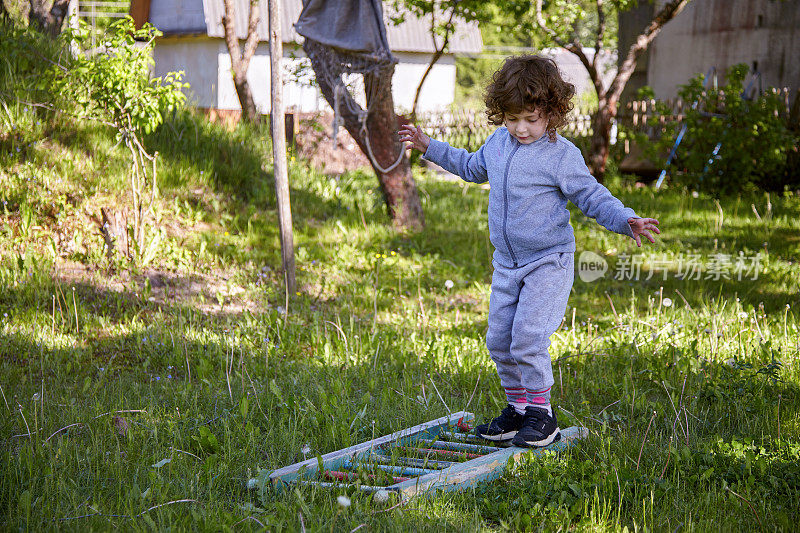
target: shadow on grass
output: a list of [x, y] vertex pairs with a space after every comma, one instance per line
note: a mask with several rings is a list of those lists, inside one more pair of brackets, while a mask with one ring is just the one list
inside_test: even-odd
[[[474, 322], [411, 339], [407, 328], [379, 323], [373, 332], [369, 323], [354, 321], [341, 332], [312, 312], [278, 323], [278, 315], [239, 313], [209, 316], [175, 302], [157, 306], [132, 295], [76, 284], [76, 305], [80, 327], [92, 332], [80, 342], [56, 342], [54, 348], [35, 345], [30, 334], [14, 333], [0, 338], [1, 364], [14, 387], [9, 392], [30, 410], [33, 395], [44, 387], [49, 404], [62, 406], [41, 423], [43, 436], [79, 421], [87, 427], [72, 427], [52, 437], [52, 447], [35, 446], [48, 462], [58, 450], [59, 478], [72, 482], [59, 484], [15, 466], [11, 454], [4, 456], [7, 486], [24, 486], [43, 494], [34, 512], [42, 520], [75, 515], [73, 508], [90, 496], [121, 513], [135, 514], [152, 504], [140, 502], [139, 494], [158, 481], [157, 474], [168, 477], [156, 503], [189, 497], [235, 505], [252, 497], [242, 488], [251, 468], [277, 468], [302, 460], [304, 443], [312, 455], [330, 452], [468, 407], [482, 418], [495, 414], [505, 401], [486, 353], [460, 352], [450, 340], [478, 334]], [[613, 345], [602, 355], [585, 355], [569, 360], [554, 400], [574, 416], [559, 413], [563, 427], [580, 423], [592, 428], [594, 437], [531, 478], [522, 469], [513, 476], [513, 499], [505, 482], [483, 485], [475, 492], [451, 497], [474, 509], [481, 520], [514, 520], [522, 509], [518, 496], [529, 491], [574, 518], [581, 491], [599, 491], [600, 501], [616, 502], [619, 489], [637, 502], [656, 492], [658, 513], [680, 518], [684, 514], [673, 506], [675, 494], [708, 494], [708, 483], [722, 483], [773, 496], [759, 500], [777, 517], [779, 501], [786, 513], [796, 513], [800, 476], [786, 446], [797, 438], [790, 421], [782, 441], [776, 440], [773, 413], [779, 399], [783, 413], [795, 413], [800, 405], [798, 385], [771, 379], [771, 371], [756, 357], [752, 367], [701, 360], [699, 352], [643, 348], [638, 356], [628, 344]], [[331, 525], [337, 493], [300, 488], [299, 494], [270, 495], [257, 503], [281, 521], [294, 522], [299, 508], [315, 524]], [[54, 286], [35, 280], [30, 287], [11, 287], [0, 296], [0, 308], [17, 314], [11, 319], [46, 329]], [[688, 452], [670, 442], [674, 404], [685, 405], [693, 417]], [[143, 409], [147, 414], [129, 416], [130, 426], [126, 439], [114, 438], [109, 421], [92, 422], [94, 415], [123, 408]], [[652, 412], [658, 412], [644, 448], [642, 473], [632, 467]], [[12, 414], [1, 418], [4, 441], [19, 432], [22, 422]], [[80, 340], [82, 334], [66, 321], [56, 328]], [[441, 526], [453, 517], [434, 513], [425, 523]], [[189, 514], [177, 508], [166, 511], [171, 524]], [[131, 491], [131, 480], [141, 480], [135, 499], [118, 499]], [[671, 449], [677, 449], [661, 481], [657, 477]], [[173, 461], [163, 472], [152, 465], [165, 457]], [[527, 501], [525, 513], [545, 512]], [[107, 459], [119, 450], [126, 454], [123, 460]], [[197, 459], [172, 452], [173, 448], [197, 455]], [[84, 468], [87, 460], [98, 462], [92, 469]], [[586, 461], [597, 467], [581, 470]]]

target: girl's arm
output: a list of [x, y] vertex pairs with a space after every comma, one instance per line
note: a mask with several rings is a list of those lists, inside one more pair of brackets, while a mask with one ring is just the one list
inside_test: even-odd
[[435, 163], [450, 172], [459, 176], [465, 181], [477, 183], [485, 183], [488, 179], [485, 161], [483, 154], [483, 145], [477, 152], [471, 153], [466, 150], [453, 148], [447, 143], [431, 139], [420, 128], [410, 124], [402, 125], [399, 132], [401, 141], [410, 143], [409, 148], [415, 148], [423, 153], [424, 158]]
[[645, 235], [650, 242], [656, 242], [650, 232], [660, 233], [657, 219], [639, 217], [633, 210], [625, 206], [591, 175], [578, 148], [571, 147], [563, 157], [556, 174], [556, 178], [559, 187], [565, 196], [577, 206], [585, 215], [595, 219], [598, 223], [610, 230], [630, 237], [636, 241], [637, 245], [641, 246], [641, 235]]

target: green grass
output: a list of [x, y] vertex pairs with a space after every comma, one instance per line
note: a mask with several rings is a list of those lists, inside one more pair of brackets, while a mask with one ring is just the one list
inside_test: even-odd
[[[553, 337], [554, 397], [562, 427], [581, 423], [591, 436], [568, 452], [516, 464], [501, 480], [470, 491], [418, 499], [393, 509], [356, 494], [348, 508], [337, 505], [338, 491], [298, 489], [278, 494], [246, 490], [244, 483], [261, 469], [273, 469], [302, 459], [306, 443], [313, 457], [466, 408], [482, 419], [497, 413], [505, 401], [484, 344], [492, 252], [486, 229], [487, 191], [416, 172], [428, 224], [423, 232], [403, 235], [390, 229], [374, 176], [362, 171], [327, 178], [295, 160], [291, 166], [292, 202], [297, 248], [299, 293], [286, 302], [279, 273], [280, 253], [266, 131], [246, 126], [230, 131], [187, 113], [179, 113], [146, 142], [149, 150], [158, 150], [161, 195], [155, 203], [145, 264], [108, 263], [97, 228], [87, 215], [127, 207], [127, 155], [105, 129], [50, 119], [21, 108], [0, 116], [0, 387], [0, 528], [11, 530], [260, 530], [337, 530], [482, 530], [792, 530], [800, 517], [800, 384], [798, 310], [800, 201], [796, 195], [715, 200], [686, 191], [638, 189], [614, 182], [613, 191], [640, 214], [659, 218], [664, 232], [656, 245], [641, 249], [574, 212], [578, 251], [595, 251], [610, 263], [606, 277], [590, 283], [576, 280], [564, 324]], [[757, 280], [677, 280], [675, 268], [647, 279], [647, 260], [698, 253], [704, 263], [717, 252], [736, 255], [763, 252]], [[634, 254], [645, 262], [639, 281], [613, 279], [625, 254]]]

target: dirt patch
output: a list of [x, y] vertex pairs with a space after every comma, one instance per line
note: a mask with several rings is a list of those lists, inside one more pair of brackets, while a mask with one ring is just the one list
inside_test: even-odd
[[172, 306], [178, 304], [189, 305], [208, 314], [237, 314], [246, 310], [252, 313], [263, 311], [265, 304], [254, 291], [245, 288], [232, 281], [233, 275], [221, 271], [205, 273], [199, 272], [178, 272], [155, 269], [149, 269], [137, 274], [126, 270], [111, 274], [103, 269], [91, 268], [79, 263], [70, 261], [59, 264], [54, 271], [54, 279], [67, 286], [81, 285], [92, 288], [97, 292], [110, 291], [120, 294], [127, 294], [133, 298], [164, 306]]
[[308, 161], [316, 168], [322, 172], [329, 175], [340, 174], [348, 171], [370, 166], [369, 162], [356, 143], [343, 126], [339, 128], [335, 144], [332, 138], [333, 126], [333, 115], [326, 113], [301, 113], [296, 115], [297, 121], [296, 143], [299, 156]]

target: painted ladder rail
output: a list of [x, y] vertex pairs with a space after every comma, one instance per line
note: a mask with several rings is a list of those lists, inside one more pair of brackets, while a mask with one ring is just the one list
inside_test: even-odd
[[[449, 491], [466, 489], [479, 483], [495, 479], [501, 475], [510, 460], [517, 461], [525, 453], [540, 455], [547, 451], [565, 449], [577, 440], [586, 436], [586, 428], [572, 427], [562, 430], [560, 440], [546, 447], [532, 449], [512, 447], [496, 448], [492, 446], [483, 446], [495, 450], [487, 453], [479, 449], [472, 449], [479, 456], [463, 462], [450, 462], [450, 466], [444, 465], [449, 461], [437, 461], [435, 469], [403, 465], [385, 464], [400, 461], [386, 454], [382, 448], [392, 449], [391, 444], [406, 446], [413, 442], [433, 446], [423, 440], [435, 442], [436, 449], [441, 453], [441, 437], [453, 440], [466, 441], [472, 439], [455, 437], [463, 434], [453, 431], [455, 425], [460, 418], [470, 421], [474, 419], [471, 413], [459, 412], [369, 441], [273, 471], [261, 471], [257, 477], [249, 482], [248, 486], [256, 488], [272, 487], [278, 490], [295, 483], [323, 488], [346, 487], [369, 493], [394, 492], [404, 499], [429, 492], [440, 490]], [[311, 479], [320, 475], [319, 469], [338, 471], [362, 465], [367, 462], [399, 477], [405, 477], [414, 472], [415, 477], [383, 487], [367, 485], [317, 481]], [[429, 458], [427, 466], [433, 466]], [[472, 442], [460, 442], [467, 445]]]

